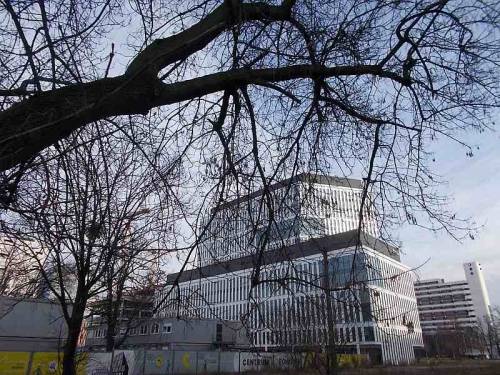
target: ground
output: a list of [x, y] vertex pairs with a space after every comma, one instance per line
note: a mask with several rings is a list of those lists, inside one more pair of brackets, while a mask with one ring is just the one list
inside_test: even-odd
[[367, 375], [448, 375], [474, 375], [478, 374], [483, 375], [500, 375], [500, 361], [494, 360], [489, 361], [485, 360], [450, 361], [434, 361], [423, 361], [415, 365], [402, 367], [384, 367], [365, 369], [349, 369], [340, 373], [343, 375], [356, 375], [360, 374]]
[[[340, 375], [451, 375], [500, 375], [500, 360], [422, 360], [418, 364], [407, 366], [394, 366], [351, 369], [344, 369], [339, 372]], [[294, 371], [292, 372], [279, 372], [273, 373], [263, 372], [257, 373], [261, 375], [314, 375], [320, 373], [317, 371]]]

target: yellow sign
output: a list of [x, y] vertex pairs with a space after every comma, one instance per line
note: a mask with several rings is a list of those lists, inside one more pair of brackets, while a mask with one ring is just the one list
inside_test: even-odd
[[[31, 355], [33, 355], [29, 375], [58, 375], [62, 374], [62, 353], [52, 352], [36, 352]], [[0, 352], [0, 375], [24, 375], [27, 373], [30, 360], [31, 353], [27, 352]], [[78, 354], [76, 359], [77, 373], [79, 375], [85, 375], [87, 362], [87, 353]]]
[[155, 361], [155, 364], [157, 368], [161, 368], [163, 365], [164, 361], [162, 356], [158, 356]]
[[30, 353], [26, 352], [0, 352], [0, 374], [5, 375], [25, 375], [28, 368], [29, 360]]
[[182, 355], [181, 361], [184, 367], [184, 368], [188, 369], [192, 368], [191, 367], [189, 355], [189, 353], [186, 353]]
[[61, 366], [62, 358], [62, 354], [55, 352], [35, 352], [33, 356], [30, 374], [33, 375], [59, 375], [62, 371], [62, 364]]
[[[362, 354], [337, 354], [337, 362], [340, 368], [347, 367], [359, 367], [363, 362], [367, 360], [367, 356]], [[304, 367], [308, 368], [326, 364], [327, 358], [326, 353], [307, 352], [304, 359]]]
[[[31, 368], [30, 375], [58, 375], [62, 374], [62, 366], [63, 354], [55, 352], [35, 352], [33, 356]], [[86, 366], [87, 362], [87, 357], [86, 352], [82, 354], [77, 356], [75, 360], [77, 368], [76, 374], [80, 375], [85, 375]]]
[[363, 360], [367, 360], [365, 355], [351, 354], [341, 354], [337, 356], [337, 359], [340, 367], [358, 367], [362, 364]]

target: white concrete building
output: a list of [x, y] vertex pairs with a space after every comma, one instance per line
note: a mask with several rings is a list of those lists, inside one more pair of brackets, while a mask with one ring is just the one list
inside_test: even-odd
[[485, 281], [483, 275], [481, 264], [476, 261], [472, 261], [463, 264], [466, 280], [468, 285], [476, 316], [482, 323], [491, 318], [491, 308], [490, 301]]
[[[198, 268], [169, 276], [166, 285], [156, 294], [158, 317], [191, 317], [239, 320], [247, 327], [253, 345], [263, 350], [296, 350], [324, 347], [327, 343], [329, 322], [334, 322], [334, 337], [340, 351], [351, 353], [367, 353], [375, 362], [394, 363], [407, 363], [415, 359], [415, 350], [423, 347], [422, 337], [413, 286], [414, 278], [410, 270], [400, 262], [399, 251], [369, 234], [377, 234], [377, 226], [369, 209], [365, 211], [366, 220], [363, 226], [369, 233], [357, 231], [358, 215], [362, 186], [360, 181], [318, 176], [302, 175], [272, 186], [276, 220], [270, 233], [268, 247], [257, 246], [267, 225], [265, 213], [259, 212], [262, 191], [238, 200], [224, 204], [209, 227], [209, 236], [200, 249]], [[331, 295], [332, 315], [327, 317], [327, 290]]]
[[475, 261], [463, 263], [466, 280], [447, 282], [443, 279], [436, 279], [422, 280], [415, 283], [415, 293], [417, 300], [421, 324], [423, 332], [431, 334], [439, 330], [451, 330], [459, 328], [472, 328], [477, 327], [479, 322], [484, 322], [486, 318], [490, 318], [490, 303], [488, 294], [482, 271], [482, 265]]
[[[216, 212], [212, 211], [213, 219], [208, 214], [204, 223], [208, 228], [199, 247], [199, 265], [203, 266], [256, 253], [261, 247], [266, 229], [270, 228], [267, 238], [267, 250], [293, 244], [310, 239], [349, 231], [358, 228], [359, 212], [363, 188], [363, 181], [344, 178], [306, 174], [301, 174], [270, 186], [269, 193], [274, 209], [274, 220], [269, 228], [269, 215], [266, 197], [263, 198], [262, 190], [220, 205]], [[378, 228], [369, 199], [366, 200], [362, 230], [366, 233], [378, 238]]]
[[[208, 266], [169, 276], [167, 284], [157, 295], [157, 302], [161, 303], [159, 317], [185, 317], [218, 318], [244, 321], [250, 329], [252, 342], [256, 347], [266, 350], [274, 348], [300, 348], [325, 345], [327, 324], [325, 292], [322, 288], [324, 271], [323, 253], [327, 253], [332, 296], [337, 343], [342, 351], [368, 353], [374, 359], [378, 358], [386, 363], [403, 363], [411, 361], [415, 358], [414, 350], [423, 345], [415, 298], [413, 291], [413, 278], [408, 268], [401, 264], [398, 256], [392, 248], [368, 235], [363, 235], [362, 246], [356, 246], [356, 231], [352, 231], [288, 246], [285, 251], [273, 250], [266, 253], [261, 273], [262, 280], [269, 280], [252, 288], [252, 278], [255, 273], [255, 256], [249, 256], [221, 264]], [[171, 288], [177, 283], [179, 287]]]

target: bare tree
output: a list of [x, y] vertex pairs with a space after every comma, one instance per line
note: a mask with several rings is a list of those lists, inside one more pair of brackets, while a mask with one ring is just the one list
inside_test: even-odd
[[19, 251], [19, 248], [24, 246], [22, 242], [8, 236], [2, 236], [0, 239], [0, 295], [22, 297], [36, 297], [40, 295], [42, 286], [40, 276], [38, 269], [38, 261], [44, 262], [44, 255], [42, 249], [39, 250], [35, 259], [30, 256], [26, 256], [25, 251]]
[[[498, 21], [497, 2], [405, 1], [324, 2], [287, 0], [277, 5], [236, 1], [197, 1], [137, 3], [126, 5], [116, 1], [96, 1], [76, 4], [34, 2], [25, 7], [10, 1], [3, 1], [2, 74], [3, 110], [0, 114], [1, 134], [1, 170], [11, 170], [4, 189], [14, 188], [20, 171], [42, 150], [76, 130], [95, 121], [130, 115], [144, 115], [156, 107], [163, 120], [161, 128], [148, 130], [160, 134], [158, 149], [169, 150], [176, 125], [186, 131], [214, 137], [196, 144], [217, 145], [219, 152], [209, 157], [228, 174], [253, 176], [263, 183], [291, 170], [294, 165], [319, 166], [327, 160], [346, 169], [354, 168], [357, 160], [365, 170], [369, 184], [378, 184], [383, 204], [402, 212], [397, 218], [414, 223], [418, 218], [413, 211], [428, 210], [437, 202], [428, 193], [434, 177], [426, 167], [428, 142], [439, 136], [457, 138], [459, 130], [474, 131], [487, 129], [490, 110], [498, 105], [498, 42], [495, 31]], [[124, 74], [108, 78], [117, 53], [114, 47], [104, 51], [98, 46], [109, 45], [109, 32], [121, 29], [132, 36], [129, 43], [121, 43], [122, 54], [136, 54], [129, 61], [121, 60], [115, 64], [127, 64]], [[445, 226], [452, 215], [437, 211], [431, 216], [439, 227]], [[132, 30], [122, 28], [121, 21], [133, 25]], [[120, 129], [130, 134], [132, 129]]]
[[479, 319], [477, 334], [481, 342], [485, 348], [486, 348], [490, 358], [499, 358], [500, 354], [500, 308], [497, 306], [490, 308], [490, 315]]
[[490, 351], [492, 358], [500, 358], [500, 307], [496, 306], [491, 309], [491, 318], [488, 325], [488, 343]]
[[[195, 253], [222, 204], [260, 189], [263, 193], [253, 224], [252, 238], [259, 237], [251, 287], [262, 284], [263, 254], [275, 233], [277, 205], [269, 188], [273, 183], [306, 171], [362, 176], [365, 183], [358, 218], [358, 234], [367, 227], [368, 215], [378, 215], [381, 235], [388, 237], [390, 225], [408, 223], [436, 230], [443, 230], [458, 238], [469, 235], [470, 222], [460, 220], [436, 189], [440, 182], [431, 169], [434, 158], [428, 145], [437, 138], [450, 138], [464, 147], [468, 156], [473, 156], [473, 147], [460, 139], [465, 133], [489, 129], [492, 110], [498, 106], [498, 4], [494, 1], [303, 1], [284, 0], [280, 3], [206, 0], [131, 2], [100, 0], [67, 3], [63, 1], [20, 3], [3, 0], [0, 45], [1, 106], [0, 119], [0, 168], [3, 172], [0, 195], [2, 207], [8, 210], [26, 199], [23, 186], [48, 169], [43, 166], [56, 152], [78, 154], [90, 146], [74, 135], [91, 127], [101, 131], [95, 137], [105, 142], [120, 134], [142, 151], [144, 163], [161, 182], [173, 163], [185, 167], [189, 176], [176, 201], [181, 204], [183, 218], [181, 271], [196, 265]], [[118, 157], [111, 150], [105, 158]]]
[[[146, 305], [153, 305], [154, 290], [161, 279], [162, 272], [159, 266], [161, 261], [160, 257], [166, 257], [168, 251], [153, 249], [158, 239], [150, 237], [152, 233], [144, 233], [140, 234], [136, 232], [132, 234], [136, 239], [126, 238], [127, 244], [127, 249], [125, 253], [118, 251], [115, 258], [111, 261], [106, 274], [106, 294], [95, 303], [92, 313], [96, 313], [103, 317], [107, 327], [106, 336], [106, 352], [119, 348], [128, 336], [130, 329], [136, 328], [143, 319], [149, 317], [141, 315]], [[135, 304], [137, 308], [131, 308], [128, 304]]]
[[[18, 240], [24, 239], [23, 246], [16, 249], [33, 258], [35, 250], [42, 248], [46, 254], [45, 261], [35, 258], [49, 296], [60, 303], [68, 329], [68, 335], [65, 342], [63, 364], [65, 375], [74, 373], [76, 347], [88, 302], [102, 295], [109, 297], [107, 316], [110, 324], [114, 327], [113, 300], [123, 293], [127, 283], [147, 275], [148, 268], [155, 266], [158, 250], [165, 247], [165, 240], [169, 233], [166, 229], [170, 223], [167, 219], [172, 211], [169, 206], [169, 197], [165, 189], [158, 189], [157, 175], [145, 168], [133, 143], [113, 139], [105, 140], [88, 131], [78, 134], [83, 145], [77, 148], [56, 147], [52, 160], [48, 160], [39, 168], [30, 172], [31, 179], [25, 180], [20, 188], [20, 195], [11, 206], [9, 219], [4, 222], [4, 231]], [[173, 169], [171, 176], [163, 175], [164, 182], [168, 178], [175, 179], [175, 174]], [[157, 250], [152, 253], [148, 250], [153, 247]], [[132, 217], [134, 221], [133, 229], [131, 223]]]

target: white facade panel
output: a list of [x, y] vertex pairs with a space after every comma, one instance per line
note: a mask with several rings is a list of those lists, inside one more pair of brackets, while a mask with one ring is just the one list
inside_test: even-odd
[[[156, 296], [160, 317], [191, 317], [239, 320], [247, 327], [252, 344], [262, 349], [285, 348], [295, 350], [315, 346], [324, 347], [327, 343], [329, 322], [333, 321], [337, 344], [354, 352], [378, 350], [383, 363], [407, 363], [415, 359], [414, 349], [423, 347], [422, 337], [413, 285], [414, 280], [409, 269], [399, 262], [399, 251], [376, 239], [379, 230], [368, 198], [363, 212], [362, 235], [370, 237], [369, 245], [353, 245], [361, 240], [357, 233], [363, 185], [361, 181], [321, 176], [302, 175], [270, 187], [270, 194], [272, 199], [273, 215], [269, 215], [260, 192], [224, 204], [205, 221], [208, 229], [198, 250], [199, 268], [182, 275], [181, 281], [177, 284], [175, 274]], [[327, 296], [324, 289], [331, 289], [332, 321], [327, 316]], [[255, 267], [256, 254], [272, 261], [264, 261]], [[327, 271], [330, 288], [325, 288]], [[304, 246], [308, 249], [305, 253], [300, 252]], [[269, 217], [275, 218], [269, 225]]]
[[489, 297], [482, 271], [482, 265], [475, 261], [463, 263], [464, 271], [469, 288], [477, 319], [478, 318], [482, 324], [491, 317], [491, 309]]
[[[271, 282], [251, 287], [252, 268], [230, 273], [183, 282], [173, 291], [161, 310], [160, 317], [184, 317], [213, 318], [242, 321], [249, 327], [252, 341], [255, 346], [266, 350], [272, 347], [326, 345], [325, 295], [320, 288], [324, 258], [319, 254], [312, 256], [296, 259], [291, 263], [267, 265], [263, 270], [263, 280], [276, 279], [290, 272], [290, 282], [283, 286], [275, 285]], [[355, 254], [364, 260], [358, 264], [370, 265], [359, 269], [359, 274], [366, 272], [360, 285], [341, 289], [332, 293], [334, 304], [336, 337], [339, 345], [361, 350], [364, 346], [377, 345], [381, 348], [382, 360], [386, 363], [408, 363], [415, 359], [414, 348], [423, 346], [421, 331], [413, 288], [413, 279], [407, 268], [399, 262], [366, 248], [362, 250], [346, 249], [329, 253], [330, 262], [336, 259], [351, 257]], [[167, 285], [157, 297], [160, 301], [172, 287]], [[335, 283], [343, 280], [332, 276], [331, 281]], [[306, 282], [295, 282], [291, 280], [303, 280]]]
[[[270, 218], [267, 204], [267, 196], [263, 198], [262, 192], [225, 203], [222, 208], [204, 223], [208, 227], [199, 247], [199, 265], [204, 266], [241, 257], [258, 252], [261, 247], [265, 235], [267, 240], [266, 249], [271, 249], [325, 236], [349, 231], [358, 228], [360, 204], [363, 190], [361, 181], [322, 176], [300, 175], [286, 183], [276, 184], [280, 186], [269, 188], [273, 207], [273, 222], [269, 226]], [[374, 211], [370, 206], [370, 199], [366, 200], [362, 230], [375, 237], [379, 236]]]

